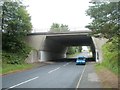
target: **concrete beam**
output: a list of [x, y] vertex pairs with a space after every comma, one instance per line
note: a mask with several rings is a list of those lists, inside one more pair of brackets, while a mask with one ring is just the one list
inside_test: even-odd
[[33, 48], [37, 50], [41, 50], [44, 46], [44, 42], [46, 38], [46, 35], [29, 35], [31, 36], [27, 36], [25, 41]]

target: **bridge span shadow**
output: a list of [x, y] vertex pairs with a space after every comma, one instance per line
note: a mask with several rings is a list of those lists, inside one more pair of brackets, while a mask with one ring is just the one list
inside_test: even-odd
[[[78, 58], [62, 58], [60, 59], [50, 60], [48, 61], [57, 62], [76, 62], [76, 59]], [[95, 59], [93, 58], [86, 58], [86, 62], [95, 62]]]

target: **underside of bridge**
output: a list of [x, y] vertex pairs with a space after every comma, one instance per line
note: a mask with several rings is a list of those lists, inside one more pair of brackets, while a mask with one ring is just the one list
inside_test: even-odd
[[41, 60], [56, 60], [60, 59], [58, 60], [65, 58], [66, 56], [67, 47], [72, 46], [90, 46], [92, 51], [93, 56], [93, 60], [95, 60], [95, 54], [96, 56], [95, 51], [95, 47], [92, 39], [91, 36], [87, 35], [60, 35], [54, 36], [55, 35], [51, 36], [46, 36], [46, 38], [44, 42], [44, 44], [41, 50], [40, 49], [41, 53]]

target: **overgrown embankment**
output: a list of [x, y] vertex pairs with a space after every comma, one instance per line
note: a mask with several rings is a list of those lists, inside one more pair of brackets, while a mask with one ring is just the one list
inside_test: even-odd
[[120, 52], [118, 49], [118, 45], [119, 47], [118, 42], [118, 37], [113, 37], [112, 39], [108, 41], [105, 45], [104, 44], [102, 48], [103, 54], [103, 62], [97, 66], [99, 66], [100, 65], [107, 68], [111, 71], [117, 75], [120, 74], [120, 72], [118, 72], [118, 70], [119, 66], [118, 68], [119, 64], [118, 66], [119, 61], [118, 57], [120, 56], [118, 56]]
[[[29, 15], [26, 9], [26, 5], [25, 7], [20, 0], [19, 0], [15, 2], [11, 0], [9, 1], [11, 2], [7, 2], [3, 1], [1, 14], [0, 13], [2, 24], [1, 22], [2, 42], [2, 70], [4, 74], [4, 70], [6, 73], [12, 71], [19, 69], [23, 69], [25, 64], [25, 60], [31, 50], [31, 49], [25, 42], [25, 38], [30, 31], [31, 31], [32, 27], [31, 20]], [[27, 66], [29, 67], [27, 64], [25, 67]], [[1, 72], [1, 67], [0, 70]], [[0, 63], [1, 65], [1, 61]]]
[[108, 42], [108, 43], [104, 45], [102, 49], [103, 51], [103, 60], [102, 65], [110, 70], [116, 74], [118, 74], [118, 53], [119, 51], [115, 49], [116, 50], [111, 49], [115, 46], [114, 45], [112, 42]]
[[16, 51], [10, 51], [8, 52], [3, 50], [2, 55], [2, 69], [1, 67], [2, 71], [2, 74], [6, 74], [12, 72], [18, 71], [19, 69], [19, 71], [22, 70], [31, 68], [33, 65], [31, 64], [27, 64], [25, 61], [25, 60], [28, 56], [30, 51], [31, 51], [31, 48], [25, 44], [23, 44], [24, 48], [20, 49], [19, 49]]
[[119, 47], [118, 40], [120, 38], [116, 37], [113, 37], [112, 39], [108, 41], [105, 45], [104, 44], [102, 48], [103, 54], [103, 62], [101, 63], [96, 64], [96, 70], [103, 86], [103, 88], [118, 88], [118, 76], [120, 75], [119, 68], [119, 58], [118, 60], [120, 52], [118, 48]]

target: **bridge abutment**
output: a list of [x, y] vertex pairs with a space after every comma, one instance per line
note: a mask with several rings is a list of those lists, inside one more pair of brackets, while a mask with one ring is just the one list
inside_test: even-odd
[[105, 38], [100, 38], [92, 37], [93, 42], [95, 46], [96, 54], [96, 62], [100, 62], [101, 63], [103, 59], [102, 50], [102, 46], [109, 40]]

